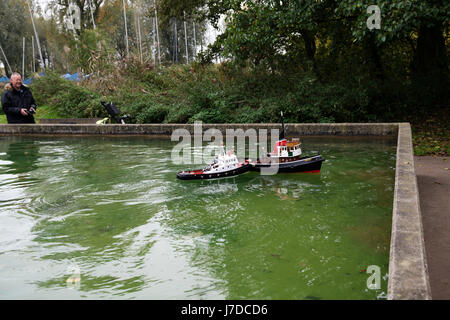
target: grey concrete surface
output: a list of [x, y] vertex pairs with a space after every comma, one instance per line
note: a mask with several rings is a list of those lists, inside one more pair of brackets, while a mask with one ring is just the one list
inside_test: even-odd
[[[95, 135], [122, 134], [131, 135], [129, 134], [170, 135], [176, 129], [185, 129], [191, 134], [195, 133], [193, 124], [128, 124], [124, 125], [116, 124], [99, 125], [93, 124], [37, 124], [33, 125], [25, 124], [5, 124], [0, 126], [0, 134], [91, 134]], [[371, 123], [367, 124], [349, 123], [341, 123], [339, 124], [286, 124], [290, 134], [313, 135], [339, 135], [343, 136], [348, 135], [352, 136], [369, 135], [393, 135], [397, 134], [398, 123]], [[224, 132], [228, 129], [236, 130], [241, 129], [245, 131], [249, 129], [265, 129], [269, 130], [269, 135], [271, 129], [280, 129], [280, 124], [275, 123], [273, 124], [202, 124], [202, 131], [215, 128]]]
[[450, 300], [450, 169], [450, 159], [447, 157], [439, 157], [421, 156], [414, 158], [418, 185], [424, 232], [424, 237], [430, 281], [431, 293], [433, 299], [444, 300]]
[[427, 262], [424, 242], [422, 221], [416, 176], [415, 172], [411, 131], [411, 126], [407, 123], [399, 123], [396, 166], [396, 173], [394, 197], [390, 254], [388, 290], [388, 300], [427, 300], [431, 299], [431, 291], [429, 281]]
[[95, 124], [98, 120], [102, 120], [104, 118], [62, 118], [58, 119], [36, 119], [37, 124]]

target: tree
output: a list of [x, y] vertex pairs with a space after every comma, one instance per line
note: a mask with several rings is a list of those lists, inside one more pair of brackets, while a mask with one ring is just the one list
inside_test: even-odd
[[[332, 49], [339, 48], [339, 41], [347, 43], [347, 47], [358, 48], [365, 58], [370, 76], [379, 80], [386, 78], [382, 58], [383, 50], [390, 46], [401, 46], [406, 43], [412, 45], [413, 57], [410, 67], [412, 75], [418, 77], [432, 77], [439, 83], [448, 79], [448, 72], [444, 32], [448, 27], [450, 2], [441, 0], [397, 0], [387, 1], [357, 0], [342, 1], [332, 0], [302, 0], [292, 1], [270, 0], [193, 0], [181, 3], [174, 0], [164, 0], [162, 7], [164, 13], [177, 14], [183, 9], [193, 11], [197, 9], [214, 24], [220, 15], [227, 15], [227, 27], [224, 34], [219, 37], [213, 48], [219, 53], [239, 63], [249, 61], [254, 65], [266, 64], [271, 70], [281, 63], [300, 64], [304, 67], [309, 64], [320, 79], [320, 73], [316, 58], [317, 51], [328, 47], [331, 41]], [[367, 25], [368, 17], [367, 8], [375, 3], [381, 9], [382, 25], [380, 30], [370, 30]], [[338, 52], [328, 50], [329, 55]]]
[[50, 6], [59, 18], [59, 24], [64, 27], [65, 22], [69, 15], [69, 7], [72, 3], [76, 5], [79, 9], [80, 13], [80, 30], [77, 31], [79, 35], [84, 29], [93, 27], [94, 23], [92, 20], [92, 16], [95, 22], [98, 19], [100, 13], [101, 7], [104, 4], [105, 0], [50, 0]]
[[[123, 11], [123, 0], [111, 0], [106, 2], [104, 6], [101, 9], [98, 20], [99, 28], [105, 34], [109, 35], [113, 47], [114, 47], [121, 58], [126, 57], [125, 29]], [[128, 27], [128, 35], [129, 47], [133, 52], [137, 52], [138, 45], [136, 29]], [[127, 21], [133, 21], [134, 12], [132, 6], [127, 6], [126, 11]]]
[[448, 90], [448, 64], [444, 34], [448, 28], [448, 24], [450, 20], [450, 2], [441, 0], [406, 0], [378, 1], [382, 16], [382, 26], [380, 30], [367, 30], [365, 17], [360, 10], [368, 7], [370, 1], [364, 0], [341, 1], [336, 13], [342, 18], [356, 14], [357, 18], [351, 26], [353, 37], [358, 41], [366, 39], [371, 39], [373, 51], [393, 43], [405, 42], [410, 44], [413, 50], [413, 55], [410, 65], [410, 73], [415, 84], [421, 88], [420, 92], [435, 92], [437, 96]]
[[201, 1], [174, 1], [142, 0], [144, 22], [147, 30], [151, 30], [147, 34], [150, 40], [154, 35], [155, 30], [153, 23], [155, 18], [155, 9], [157, 9], [158, 15], [160, 46], [162, 60], [168, 62], [186, 63], [186, 47], [184, 21], [186, 22], [187, 44], [187, 49], [189, 57], [193, 56], [197, 51], [195, 45], [202, 42], [205, 34], [205, 26], [207, 22], [196, 6]]
[[[4, 0], [0, 2], [0, 21], [2, 21], [2, 28], [0, 28], [0, 43], [11, 67], [12, 71], [20, 71], [22, 68], [22, 40], [24, 36], [31, 47], [31, 43], [32, 29], [27, 4], [23, 1]], [[28, 49], [26, 59], [27, 65], [31, 58], [31, 53]], [[0, 53], [0, 61], [6, 66], [8, 65], [4, 59], [3, 54]], [[5, 67], [6, 74], [10, 77], [10, 70]], [[29, 71], [30, 67], [25, 69]]]

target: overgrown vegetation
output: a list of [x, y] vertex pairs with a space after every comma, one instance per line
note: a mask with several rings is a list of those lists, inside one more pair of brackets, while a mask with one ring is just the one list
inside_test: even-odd
[[106, 113], [99, 101], [113, 101], [124, 114], [130, 114], [132, 123], [192, 123], [197, 120], [207, 123], [240, 123], [279, 122], [279, 113], [283, 110], [287, 122], [307, 123], [314, 122], [372, 122], [407, 121], [413, 124], [415, 152], [419, 155], [425, 154], [448, 155], [449, 127], [445, 106], [435, 105], [433, 112], [425, 113], [427, 107], [419, 108], [410, 104], [420, 98], [412, 99], [414, 88], [405, 84], [398, 85], [389, 89], [377, 87], [375, 82], [349, 81], [338, 84], [332, 83], [321, 83], [311, 74], [298, 75], [292, 74], [288, 76], [261, 72], [257, 73], [226, 63], [219, 65], [176, 65], [169, 68], [156, 69], [150, 64], [144, 65], [133, 59], [129, 59], [118, 69], [101, 77], [94, 77], [79, 83], [62, 79], [57, 73], [51, 73], [33, 82], [32, 90], [39, 105], [46, 105], [46, 109], [62, 117], [105, 117]]
[[93, 77], [80, 83], [64, 80], [57, 74], [50, 73], [46, 76], [34, 81], [32, 88], [38, 103], [52, 106], [57, 113], [69, 117], [95, 117], [105, 115], [100, 101], [113, 101], [125, 113], [129, 113], [136, 123], [158, 123], [162, 122], [191, 123], [196, 120], [208, 123], [227, 123], [278, 122], [280, 111], [284, 111], [286, 122], [368, 122], [393, 120], [402, 113], [402, 98], [409, 96], [407, 91], [401, 96], [376, 101], [381, 94], [378, 88], [369, 89], [359, 81], [350, 81], [339, 84], [318, 82], [313, 75], [275, 75], [263, 72], [256, 74], [229, 64], [203, 66], [199, 64], [176, 66], [156, 70], [150, 65], [141, 65], [136, 61], [129, 60], [127, 66], [102, 77]]

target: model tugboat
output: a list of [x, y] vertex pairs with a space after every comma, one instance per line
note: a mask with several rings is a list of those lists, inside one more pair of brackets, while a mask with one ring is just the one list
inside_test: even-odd
[[246, 172], [251, 169], [251, 165], [248, 160], [240, 162], [236, 156], [232, 151], [225, 153], [223, 145], [218, 155], [216, 155], [212, 163], [203, 169], [183, 171], [177, 173], [177, 178], [182, 180], [211, 179], [230, 177], [238, 175]]
[[316, 173], [320, 172], [321, 166], [324, 160], [321, 155], [301, 157], [302, 151], [300, 147], [301, 143], [298, 138], [292, 138], [289, 142], [285, 137], [285, 131], [284, 126], [283, 113], [281, 113], [282, 121], [282, 131], [279, 140], [275, 143], [274, 150], [266, 155], [265, 157], [260, 158], [255, 161], [251, 162], [253, 171], [261, 171], [262, 168], [268, 168], [272, 166], [278, 166], [278, 172], [283, 173], [287, 172], [294, 173]]

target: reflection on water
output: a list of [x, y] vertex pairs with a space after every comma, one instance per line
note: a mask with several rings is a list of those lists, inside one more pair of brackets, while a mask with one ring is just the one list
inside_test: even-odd
[[6, 150], [4, 158], [2, 163], [7, 170], [8, 173], [16, 174], [25, 173], [29, 173], [37, 168], [38, 152], [38, 146], [34, 141], [20, 140], [15, 139], [11, 139], [12, 141], [6, 144], [5, 143], [6, 148], [1, 148]]
[[[379, 265], [384, 273], [388, 271], [388, 261], [395, 161], [395, 140], [327, 139], [309, 138], [304, 141], [302, 149], [321, 154], [327, 159], [320, 174], [281, 174], [273, 176], [262, 176], [252, 172], [236, 177], [213, 181], [178, 181], [174, 174], [185, 167], [170, 163], [170, 150], [175, 144], [169, 141], [140, 138], [118, 138], [72, 137], [62, 138], [0, 137], [0, 289], [0, 298], [69, 298], [208, 299], [375, 299], [380, 292], [366, 290], [367, 273], [360, 272], [370, 265]], [[72, 270], [79, 270], [79, 275], [73, 275]]]

